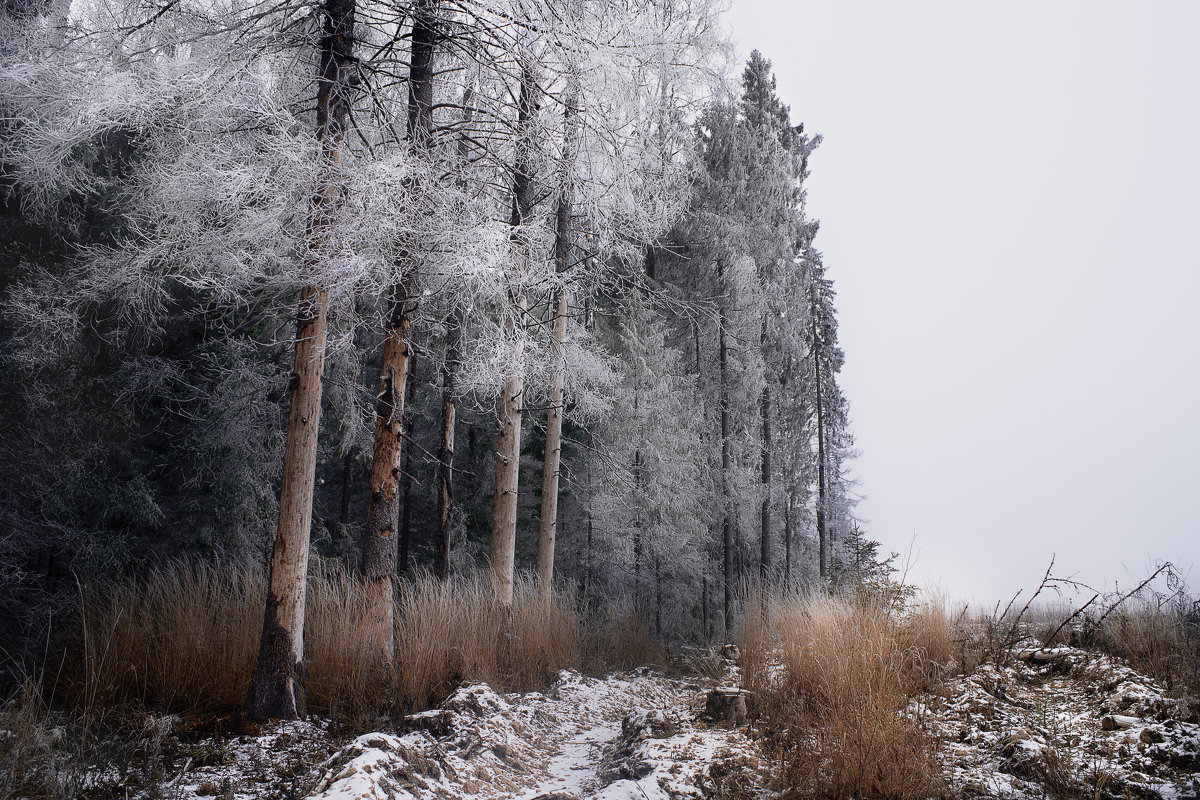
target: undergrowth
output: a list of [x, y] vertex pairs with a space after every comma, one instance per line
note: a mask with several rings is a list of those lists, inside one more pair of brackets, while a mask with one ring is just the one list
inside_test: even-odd
[[[395, 599], [395, 652], [391, 663], [372, 661], [361, 621], [367, 600], [362, 583], [346, 567], [315, 564], [310, 571], [306, 596], [305, 637], [306, 687], [309, 710], [325, 714], [358, 716], [410, 710], [438, 702], [464, 680], [483, 680], [502, 690], [520, 690], [546, 684], [563, 668], [577, 667], [581, 661], [580, 616], [567, 594], [543, 592], [530, 581], [518, 582], [511, 614], [498, 604], [483, 577], [462, 577], [443, 582], [426, 575], [398, 583]], [[201, 562], [179, 562], [153, 570], [140, 581], [96, 584], [81, 589], [78, 616], [52, 644], [46, 675], [53, 678], [53, 701], [80, 708], [111, 707], [125, 704], [186, 714], [224, 712], [239, 710], [248, 693], [260, 640], [266, 584], [265, 571], [251, 566]]]
[[785, 797], [842, 798], [878, 798], [882, 800], [917, 800], [946, 794], [937, 758], [940, 741], [929, 733], [919, 711], [909, 704], [910, 698], [936, 685], [955, 665], [957, 641], [950, 615], [941, 604], [903, 610], [871, 597], [846, 598], [818, 595], [790, 595], [759, 601], [760, 613], [748, 615], [741, 636], [743, 668], [765, 730], [776, 732], [768, 742], [782, 764], [778, 781]]

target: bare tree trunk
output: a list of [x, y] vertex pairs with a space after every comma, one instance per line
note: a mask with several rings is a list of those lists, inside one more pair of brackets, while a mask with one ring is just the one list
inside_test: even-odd
[[546, 437], [537, 561], [537, 575], [543, 587], [548, 589], [552, 587], [558, 516], [558, 498], [561, 466], [562, 432], [564, 403], [565, 369], [564, 355], [568, 300], [565, 287], [559, 287], [555, 294], [554, 324], [552, 329], [553, 345], [556, 349], [552, 371], [547, 414]]
[[791, 585], [792, 553], [792, 523], [790, 510], [791, 508], [791, 493], [789, 490], [784, 506], [785, 542], [785, 583], [789, 588]]
[[[367, 517], [363, 538], [362, 574], [367, 586], [366, 624], [371, 626], [370, 639], [378, 657], [390, 662], [393, 652], [393, 582], [396, 571], [397, 544], [395, 538], [399, 504], [398, 491], [399, 459], [403, 434], [403, 416], [409, 369], [411, 328], [416, 308], [417, 265], [410, 264], [410, 272], [393, 290], [381, 369]], [[416, 153], [428, 152], [432, 143], [433, 57], [438, 35], [437, 0], [417, 0], [413, 8], [408, 116], [410, 144]]]
[[[517, 285], [509, 290], [509, 313], [505, 323], [505, 334], [510, 346], [509, 358], [510, 370], [501, 392], [498, 411], [499, 428], [495, 467], [490, 559], [494, 585], [499, 601], [510, 608], [513, 601], [513, 590], [523, 389], [522, 360], [523, 336], [520, 329], [527, 313], [526, 299], [517, 275]], [[521, 86], [518, 104], [518, 136], [513, 173], [512, 208], [510, 223], [513, 229], [512, 241], [519, 270], [524, 271], [529, 247], [520, 226], [528, 219], [533, 206], [534, 190], [532, 179], [532, 121], [537, 113], [539, 88], [531, 61], [527, 56], [522, 63]]]
[[392, 581], [396, 572], [397, 546], [396, 528], [399, 515], [399, 459], [402, 447], [405, 400], [411, 356], [409, 338], [415, 304], [408, 301], [406, 288], [401, 286], [394, 289], [399, 296], [392, 299], [392, 314], [383, 350], [383, 364], [377, 403], [372, 466], [366, 523], [363, 534], [362, 575], [366, 583], [368, 605], [364, 615], [370, 629], [369, 636], [378, 657], [389, 662], [392, 656], [393, 598]]
[[[506, 606], [512, 606], [513, 598], [515, 544], [522, 415], [523, 378], [519, 373], [507, 377], [501, 392], [498, 411], [499, 428], [495, 466], [490, 561], [494, 585], [500, 602]], [[514, 343], [512, 357], [515, 363], [520, 357], [519, 344]], [[524, 303], [513, 298], [517, 307], [513, 314], [524, 310]], [[510, 331], [509, 335], [515, 338], [518, 334]]]
[[343, 529], [348, 525], [350, 517], [350, 506], [353, 486], [352, 471], [354, 456], [354, 447], [343, 456], [341, 483], [342, 481], [339, 509], [339, 522]]
[[763, 389], [761, 403], [761, 424], [762, 432], [761, 455], [761, 476], [764, 494], [761, 507], [760, 550], [760, 578], [764, 591], [770, 579], [773, 565], [770, 539], [771, 525], [772, 461], [771, 453], [772, 435], [770, 403], [770, 387], [769, 382]]
[[439, 524], [435, 549], [435, 573], [439, 579], [445, 580], [449, 577], [450, 545], [450, 528], [453, 504], [453, 468], [455, 444], [456, 401], [455, 397], [460, 354], [462, 326], [464, 322], [460, 311], [456, 308], [449, 323], [447, 355], [444, 369], [442, 394], [443, 412], [442, 436], [439, 457]]
[[[451, 525], [453, 506], [453, 495], [457, 378], [459, 367], [462, 333], [465, 321], [461, 307], [456, 305], [453, 309], [448, 324], [448, 337], [446, 359], [443, 369], [442, 394], [443, 413], [442, 418], [442, 435], [439, 456], [439, 523], [435, 548], [435, 573], [440, 580], [448, 580], [450, 569]], [[471, 83], [464, 91], [462, 104], [464, 128], [468, 128], [473, 115], [471, 107], [475, 87]], [[458, 143], [458, 158], [461, 165], [466, 165], [469, 153], [469, 139], [465, 133]]]
[[[634, 597], [635, 603], [639, 608], [643, 608], [644, 597], [643, 592], [644, 582], [642, 577], [644, 558], [644, 541], [643, 522], [641, 504], [642, 488], [641, 449], [635, 449], [633, 467], [635, 506], [637, 510], [633, 522], [634, 588]], [[634, 400], [634, 410], [636, 415], [638, 403], [638, 397], [635, 389]]]
[[404, 574], [408, 571], [412, 539], [412, 503], [414, 431], [413, 420], [414, 415], [411, 406], [413, 387], [417, 381], [416, 370], [417, 363], [415, 356], [410, 356], [409, 365], [409, 379], [407, 383], [405, 408], [402, 431], [406, 441], [403, 446], [404, 456], [404, 466], [401, 477], [403, 485], [399, 525], [400, 530], [399, 543], [399, 558], [397, 568], [398, 574]]
[[655, 633], [658, 641], [662, 642], [662, 621], [663, 599], [661, 575], [661, 564], [659, 556], [655, 555], [654, 564], [655, 596]]
[[[726, 320], [724, 306], [718, 308], [718, 332], [720, 384], [720, 423], [722, 468], [721, 473], [721, 485], [723, 514], [722, 527], [723, 563], [723, 624], [727, 637], [732, 631], [733, 587], [736, 579], [734, 560], [735, 543], [731, 508], [732, 504], [730, 478], [732, 467], [732, 452], [731, 448], [728, 376], [728, 355], [725, 325]], [[718, 261], [718, 282], [724, 291], [723, 265]]]
[[818, 460], [818, 499], [816, 513], [817, 530], [818, 536], [820, 577], [828, 578], [829, 557], [826, 524], [826, 498], [823, 408], [821, 385], [821, 374], [816, 309], [815, 292], [812, 298], [811, 318], [812, 334], [812, 349], [814, 365]]
[[564, 276], [569, 268], [572, 249], [571, 220], [573, 204], [571, 180], [573, 148], [576, 134], [574, 89], [568, 91], [564, 113], [563, 175], [556, 217], [555, 266], [560, 282], [555, 291], [553, 307], [552, 345], [553, 351], [547, 418], [539, 535], [536, 570], [541, 585], [547, 590], [552, 586], [558, 511], [558, 495], [560, 479], [565, 376], [565, 342], [569, 299]]
[[[309, 285], [301, 291], [299, 306], [277, 534], [274, 543], [260, 648], [254, 675], [245, 707], [249, 717], [293, 719], [305, 713], [303, 645], [306, 580], [321, 403], [321, 383], [326, 345], [329, 290], [319, 285]], [[305, 239], [307, 274], [318, 280], [330, 255], [337, 249], [336, 218], [341, 205], [342, 182], [339, 173], [354, 79], [353, 39], [356, 7], [354, 0], [327, 0], [323, 7], [324, 20], [318, 72], [317, 127], [321, 145], [322, 168], [310, 206]]]

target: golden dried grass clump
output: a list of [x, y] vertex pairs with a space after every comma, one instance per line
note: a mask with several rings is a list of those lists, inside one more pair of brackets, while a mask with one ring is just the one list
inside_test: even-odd
[[948, 667], [955, 642], [950, 614], [939, 604], [898, 612], [869, 598], [851, 599], [818, 595], [792, 595], [759, 602], [760, 613], [748, 615], [741, 642], [747, 681], [758, 700], [758, 711], [778, 735], [775, 742], [782, 764], [780, 779], [786, 796], [910, 800], [940, 796], [946, 791], [937, 760], [939, 741], [929, 733], [917, 713], [909, 709], [909, 698], [938, 680]]

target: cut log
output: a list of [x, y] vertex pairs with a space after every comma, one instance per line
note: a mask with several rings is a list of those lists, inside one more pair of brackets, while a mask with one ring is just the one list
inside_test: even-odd
[[1070, 652], [1069, 648], [1036, 648], [1019, 651], [1015, 653], [1017, 660], [1038, 663], [1045, 663], [1057, 660], [1063, 658]]
[[1105, 731], [1120, 730], [1125, 730], [1143, 722], [1141, 719], [1135, 717], [1113, 714], [1115, 715], [1106, 715], [1101, 718], [1101, 729]]

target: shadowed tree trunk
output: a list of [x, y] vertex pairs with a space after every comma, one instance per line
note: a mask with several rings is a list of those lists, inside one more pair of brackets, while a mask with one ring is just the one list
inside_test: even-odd
[[412, 487], [414, 480], [413, 437], [415, 433], [413, 421], [415, 415], [412, 406], [413, 389], [418, 380], [417, 375], [417, 362], [415, 356], [410, 356], [409, 365], [409, 379], [406, 393], [405, 414], [403, 421], [403, 436], [406, 440], [403, 447], [404, 455], [404, 465], [401, 477], [403, 485], [399, 527], [399, 552], [397, 570], [398, 574], [406, 574], [409, 567], [412, 538]]
[[[731, 507], [732, 503], [730, 479], [732, 464], [728, 376], [728, 352], [725, 325], [726, 320], [724, 305], [719, 305], [718, 310], [718, 352], [720, 383], [721, 484], [722, 500], [723, 608], [723, 624], [727, 638], [732, 631], [733, 586], [736, 578], [734, 560], [735, 543]], [[717, 271], [719, 285], [724, 292], [724, 275], [723, 264], [718, 260]]]
[[[522, 369], [523, 333], [519, 330], [528, 311], [520, 273], [509, 290], [509, 307], [505, 322], [505, 335], [509, 345], [509, 373], [506, 377], [498, 403], [498, 428], [491, 536], [490, 563], [494, 587], [503, 606], [511, 607], [513, 600], [514, 565], [523, 392], [524, 388]], [[539, 89], [532, 61], [523, 57], [518, 112], [516, 154], [513, 170], [511, 225], [514, 256], [519, 273], [525, 272], [529, 251], [521, 225], [529, 219], [534, 201], [534, 187], [532, 179], [532, 126], [539, 104]]]
[[[457, 379], [460, 366], [462, 334], [465, 321], [462, 306], [454, 305], [448, 321], [446, 360], [443, 366], [442, 393], [442, 434], [439, 452], [438, 484], [439, 492], [439, 521], [435, 544], [434, 574], [441, 580], [447, 580], [450, 570], [451, 526], [453, 507], [455, 432], [457, 413]], [[469, 130], [473, 115], [474, 83], [464, 89], [462, 101], [463, 113], [462, 120], [464, 132], [458, 142], [458, 159], [461, 166], [468, 164], [470, 139], [465, 131]]]
[[[380, 659], [390, 661], [393, 653], [393, 581], [396, 574], [399, 460], [403, 435], [404, 406], [411, 359], [411, 326], [416, 309], [418, 266], [413, 262], [402, 280], [393, 288], [383, 354], [377, 408], [367, 520], [363, 535], [362, 575], [367, 585], [366, 624], [372, 627], [369, 641]], [[416, 153], [428, 153], [433, 139], [432, 118], [434, 81], [433, 58], [438, 38], [438, 0], [419, 0], [413, 5], [408, 116], [410, 145]]]
[[760, 553], [760, 580], [764, 589], [769, 581], [773, 565], [770, 538], [771, 520], [772, 460], [771, 456], [772, 434], [770, 410], [770, 388], [769, 384], [763, 388], [761, 403], [761, 424], [762, 432], [761, 455], [761, 477], [764, 493], [761, 508]]
[[[261, 642], [256, 667], [245, 709], [250, 717], [293, 719], [305, 713], [303, 634], [307, 567], [321, 402], [321, 383], [326, 345], [329, 290], [316, 281], [301, 291], [299, 306], [277, 533], [274, 541]], [[355, 0], [328, 0], [323, 6], [323, 34], [320, 41], [317, 89], [317, 129], [321, 147], [322, 166], [308, 214], [305, 238], [305, 267], [309, 277], [318, 282], [327, 262], [339, 247], [335, 227], [342, 200], [343, 183], [339, 173], [355, 73], [353, 53], [355, 14]]]
[[791, 587], [792, 555], [792, 532], [791, 509], [791, 493], [789, 490], [784, 506], [785, 551], [785, 585]]
[[449, 321], [447, 354], [443, 374], [442, 399], [442, 434], [439, 452], [439, 521], [435, 544], [435, 556], [434, 567], [436, 576], [442, 580], [449, 578], [451, 535], [451, 520], [453, 505], [453, 468], [455, 444], [456, 404], [457, 377], [459, 364], [463, 318], [456, 306]]

